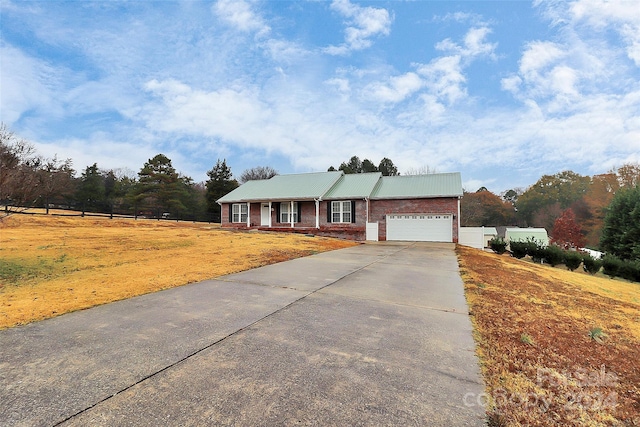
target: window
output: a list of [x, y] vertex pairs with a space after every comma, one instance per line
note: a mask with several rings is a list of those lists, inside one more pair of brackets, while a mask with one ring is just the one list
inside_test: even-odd
[[[291, 210], [291, 203], [287, 202], [280, 203], [280, 223], [290, 223], [292, 222], [290, 210]], [[298, 222], [298, 203], [293, 203], [293, 222]]]
[[331, 219], [332, 223], [352, 223], [352, 205], [351, 201], [333, 201], [331, 205], [332, 214]]
[[233, 223], [247, 223], [248, 208], [246, 203], [242, 203], [240, 204], [233, 204], [232, 207], [232, 219], [231, 219]]

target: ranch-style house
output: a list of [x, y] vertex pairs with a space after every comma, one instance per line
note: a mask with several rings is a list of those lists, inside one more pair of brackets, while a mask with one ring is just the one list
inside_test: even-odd
[[217, 201], [221, 206], [221, 217], [222, 227], [290, 232], [336, 237], [358, 240], [381, 240], [458, 242], [460, 223], [460, 199], [463, 193], [460, 173], [449, 173], [403, 176], [383, 176], [379, 173], [344, 174], [340, 171], [278, 175], [269, 179], [249, 181], [243, 184]]

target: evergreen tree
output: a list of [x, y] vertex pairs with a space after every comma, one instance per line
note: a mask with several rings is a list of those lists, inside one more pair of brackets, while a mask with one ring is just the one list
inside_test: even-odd
[[378, 172], [378, 167], [372, 163], [369, 159], [364, 159], [361, 166], [361, 172], [364, 173]]
[[383, 176], [395, 176], [399, 175], [397, 167], [394, 164], [390, 159], [385, 157], [381, 160], [379, 165], [378, 167], [378, 171], [381, 172]]
[[207, 172], [209, 178], [206, 183], [206, 196], [207, 212], [211, 215], [211, 219], [215, 222], [221, 222], [221, 208], [216, 201], [239, 186], [238, 182], [234, 179], [231, 170], [226, 163], [226, 159], [222, 160], [218, 159], [215, 166], [211, 170]]
[[98, 209], [104, 206], [100, 206], [105, 200], [105, 184], [103, 176], [101, 175], [96, 163], [91, 166], [88, 166], [81, 175], [76, 194], [77, 201], [83, 209]]
[[162, 154], [158, 154], [153, 158], [146, 162], [138, 174], [138, 180], [135, 192], [137, 202], [143, 201], [154, 209], [159, 216], [164, 212], [169, 212], [173, 215], [179, 215], [186, 210], [186, 202], [189, 196], [188, 189], [192, 178], [180, 176], [173, 167], [170, 159]]
[[338, 169], [346, 174], [353, 174], [362, 172], [362, 162], [358, 156], [352, 156], [347, 163], [343, 162]]
[[624, 188], [619, 190], [615, 195], [607, 210], [601, 241], [601, 249], [612, 255], [624, 260], [640, 260], [640, 187], [636, 186], [635, 188]]

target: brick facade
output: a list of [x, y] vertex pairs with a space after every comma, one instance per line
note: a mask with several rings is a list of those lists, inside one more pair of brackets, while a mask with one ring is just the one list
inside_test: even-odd
[[370, 201], [370, 222], [378, 222], [379, 232], [379, 240], [386, 240], [386, 215], [399, 213], [402, 214], [421, 213], [434, 214], [450, 214], [454, 215], [452, 236], [454, 242], [458, 242], [458, 198], [432, 198], [426, 199], [374, 200]]
[[[250, 228], [275, 231], [292, 232], [342, 238], [361, 241], [366, 240], [367, 205], [366, 200], [355, 200], [355, 223], [343, 223], [335, 224], [328, 221], [327, 208], [330, 201], [322, 201], [319, 205], [319, 223], [320, 229], [316, 228], [316, 210], [314, 201], [299, 202], [299, 209], [300, 221], [295, 223], [293, 228], [287, 223], [278, 223], [276, 202], [272, 203], [271, 221], [272, 227], [261, 226], [261, 203], [250, 203]], [[370, 200], [369, 205], [369, 222], [378, 222], [379, 234], [379, 240], [386, 240], [386, 215], [391, 214], [421, 213], [436, 214], [454, 214], [452, 237], [454, 242], [458, 242], [458, 198], [448, 198], [416, 199]], [[246, 223], [231, 223], [229, 216], [229, 204], [223, 204], [221, 214], [223, 227], [231, 227], [241, 229], [248, 229]]]

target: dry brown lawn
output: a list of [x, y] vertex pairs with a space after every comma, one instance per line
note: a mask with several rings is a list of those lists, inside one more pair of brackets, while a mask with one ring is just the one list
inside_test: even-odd
[[79, 217], [14, 215], [0, 220], [0, 329], [56, 316], [64, 313], [130, 297], [220, 276], [315, 253], [352, 246], [357, 243], [341, 240], [292, 234], [231, 231], [221, 230], [219, 225], [198, 223]]
[[475, 329], [477, 348], [487, 388], [488, 412], [491, 426], [640, 426], [640, 284], [573, 272], [459, 246], [458, 253], [468, 301]]

